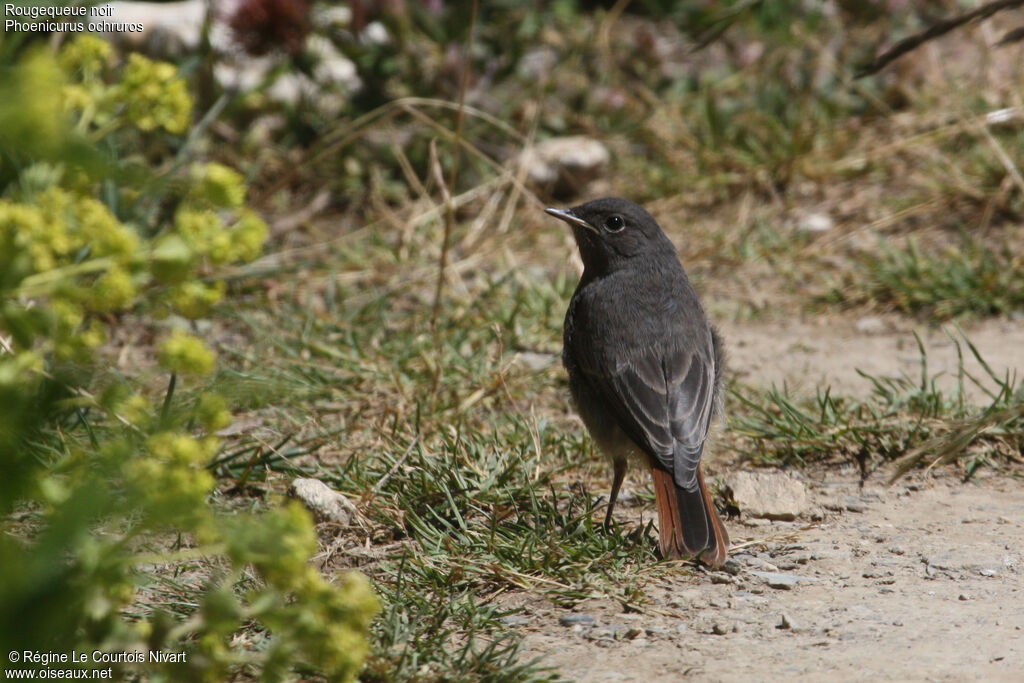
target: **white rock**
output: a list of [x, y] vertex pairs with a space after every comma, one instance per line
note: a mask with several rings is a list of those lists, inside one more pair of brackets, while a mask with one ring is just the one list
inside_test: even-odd
[[311, 478], [296, 478], [291, 484], [288, 491], [289, 495], [298, 499], [312, 512], [318, 521], [332, 521], [347, 527], [356, 513], [355, 506], [342, 494], [332, 489], [319, 480]]
[[599, 176], [610, 160], [610, 154], [606, 146], [597, 140], [583, 136], [569, 136], [549, 139], [523, 151], [519, 157], [519, 162], [526, 170], [527, 175], [531, 182], [556, 194], [582, 189], [585, 184]]
[[808, 497], [804, 484], [781, 472], [754, 472], [741, 470], [729, 474], [725, 479], [725, 484], [731, 498], [739, 508], [742, 515], [748, 517], [790, 521], [795, 519], [808, 509]]
[[858, 320], [855, 324], [855, 329], [862, 334], [879, 334], [885, 331], [885, 326], [884, 322], [881, 318], [874, 316], [866, 316]]
[[801, 232], [818, 234], [830, 231], [834, 226], [834, 221], [830, 216], [824, 213], [810, 213], [801, 217], [797, 224], [797, 230]]

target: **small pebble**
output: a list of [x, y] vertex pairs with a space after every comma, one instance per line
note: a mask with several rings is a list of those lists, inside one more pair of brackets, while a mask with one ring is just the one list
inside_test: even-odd
[[712, 628], [712, 633], [716, 635], [724, 635], [731, 632], [726, 626], [720, 623], [715, 623]]
[[793, 622], [787, 613], [782, 613], [780, 623], [776, 627], [777, 629], [784, 630], [789, 630], [795, 628]]
[[648, 627], [644, 630], [648, 636], [669, 635], [675, 632], [669, 629], [660, 627]]
[[881, 318], [873, 316], [868, 316], [859, 319], [855, 324], [855, 327], [858, 332], [868, 335], [879, 334], [885, 331], [885, 323]]
[[612, 641], [616, 640], [616, 631], [611, 627], [604, 627], [600, 628], [591, 628], [584, 633], [584, 638], [595, 641], [599, 641], [603, 640], [608, 641]]
[[559, 617], [559, 623], [563, 626], [586, 625], [591, 625], [595, 623], [595, 618], [587, 614], [577, 613], [569, 613]]
[[815, 582], [820, 580], [816, 578], [799, 576], [790, 574], [785, 574], [774, 572], [770, 572], [752, 571], [751, 574], [761, 578], [766, 582], [769, 587], [784, 590], [788, 590], [796, 586], [801, 582]]
[[798, 231], [806, 233], [822, 233], [827, 232], [833, 228], [835, 224], [833, 219], [827, 214], [823, 213], [809, 213], [800, 218], [796, 226]]

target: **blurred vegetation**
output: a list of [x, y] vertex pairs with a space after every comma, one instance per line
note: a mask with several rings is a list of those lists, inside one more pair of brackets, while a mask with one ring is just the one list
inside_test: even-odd
[[[5, 185], [0, 205], [0, 342], [0, 442], [5, 474], [0, 490], [0, 507], [4, 514], [0, 639], [7, 650], [187, 652], [187, 662], [146, 667], [147, 677], [219, 680], [242, 665], [269, 679], [283, 679], [295, 666], [312, 667], [334, 678], [353, 680], [366, 653], [365, 632], [378, 605], [364, 577], [350, 573], [333, 586], [307, 563], [317, 544], [308, 514], [295, 504], [258, 514], [220, 515], [208, 502], [216, 483], [206, 467], [222, 446], [215, 433], [233, 421], [224, 398], [201, 383], [214, 370], [215, 355], [184, 323], [207, 315], [225, 292], [217, 267], [254, 260], [261, 252], [268, 231], [263, 220], [245, 206], [243, 177], [225, 165], [193, 162], [181, 137], [191, 123], [192, 100], [174, 65], [131, 54], [119, 69], [110, 45], [94, 37], [78, 37], [55, 54], [33, 48], [8, 67], [0, 91], [0, 120], [11, 123], [2, 139]], [[179, 325], [152, 326], [146, 345], [170, 381], [160, 406], [147, 397], [145, 378], [109, 372], [101, 348], [110, 337], [122, 334], [127, 322], [142, 325], [175, 314]], [[155, 563], [186, 572], [201, 568], [197, 600], [176, 620], [170, 610], [138, 600]], [[229, 646], [237, 630], [250, 623], [261, 623], [273, 633], [261, 647]], [[143, 150], [149, 155], [145, 163], [126, 150]]]
[[[386, 681], [558, 679], [542, 662], [524, 658], [514, 616], [524, 618], [523, 591], [564, 607], [597, 596], [643, 611], [646, 581], [681, 566], [654, 562], [651, 522], [599, 531], [592, 521], [610, 476], [573, 418], [558, 361], [562, 314], [575, 282], [569, 238], [541, 222], [547, 189], [532, 185], [519, 155], [547, 138], [585, 134], [609, 147], [612, 162], [587, 193], [619, 194], [649, 205], [672, 236], [712, 311], [750, 320], [847, 309], [908, 315], [927, 323], [1019, 313], [1024, 306], [1021, 261], [1022, 73], [980, 38], [949, 39], [950, 56], [908, 57], [865, 79], [853, 78], [881, 47], [928, 26], [950, 3], [853, 0], [827, 3], [687, 0], [485, 2], [471, 26], [469, 4], [434, 0], [322, 3], [246, 0], [228, 21], [229, 50], [207, 23], [196, 47], [168, 58], [115, 49], [100, 40], [11, 35], [0, 46], [0, 446], [7, 463], [1, 480], [4, 630], [10, 649], [185, 649], [190, 666], [127, 670], [129, 677], [352, 678]], [[766, 466], [856, 462], [866, 476], [882, 465], [957, 462], [965, 475], [1019, 460], [1022, 394], [1015, 378], [992, 374], [976, 383], [959, 368], [960, 392], [943, 393], [923, 362], [921, 379], [872, 377], [868, 398], [734, 386], [725, 448]], [[317, 477], [350, 498], [356, 511], [350, 524], [318, 523], [280, 497], [295, 476]], [[990, 401], [980, 408], [967, 402], [964, 385], [984, 386]], [[635, 483], [633, 500], [650, 508], [650, 491]]]

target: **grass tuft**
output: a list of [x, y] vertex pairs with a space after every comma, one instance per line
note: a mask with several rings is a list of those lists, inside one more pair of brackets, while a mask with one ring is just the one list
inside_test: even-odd
[[898, 249], [880, 242], [878, 253], [862, 257], [859, 267], [849, 275], [849, 284], [845, 289], [835, 288], [827, 296], [831, 301], [850, 303], [874, 302], [906, 314], [942, 321], [961, 316], [1007, 315], [1024, 309], [1024, 262], [1008, 248], [993, 250], [964, 234], [959, 248], [922, 250], [914, 239], [910, 239], [906, 249]]
[[[894, 480], [925, 460], [932, 466], [962, 460], [965, 477], [970, 477], [982, 465], [997, 466], [1002, 459], [1019, 460], [1024, 444], [1024, 382], [1018, 384], [1015, 375], [997, 376], [975, 348], [964, 336], [962, 343], [982, 366], [986, 376], [979, 380], [965, 370], [961, 340], [953, 338], [959, 353], [956, 388], [947, 393], [939, 386], [943, 373], [930, 374], [923, 346], [918, 338], [921, 360], [920, 377], [880, 377], [860, 373], [873, 387], [867, 400], [834, 397], [829, 388], [819, 390], [812, 401], [793, 398], [786, 387], [751, 394], [735, 389], [730, 392], [739, 408], [731, 423], [732, 433], [741, 438], [731, 447], [765, 465], [795, 465], [834, 460], [856, 462], [864, 479], [881, 465], [895, 464]], [[985, 406], [973, 406], [967, 399], [967, 384], [980, 388], [989, 400]]]

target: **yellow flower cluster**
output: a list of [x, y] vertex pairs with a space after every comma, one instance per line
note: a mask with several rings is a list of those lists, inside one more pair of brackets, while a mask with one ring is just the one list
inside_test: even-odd
[[[190, 185], [185, 199], [175, 216], [175, 231], [192, 253], [213, 265], [252, 260], [259, 256], [268, 235], [267, 224], [252, 211], [241, 209], [245, 196], [243, 177], [232, 169], [217, 163], [195, 164], [190, 170]], [[234, 210], [235, 218], [233, 222], [223, 220], [223, 210]]]
[[231, 424], [232, 417], [224, 398], [218, 394], [209, 392], [201, 395], [195, 413], [199, 422], [206, 431], [213, 432], [225, 428]]
[[175, 215], [175, 229], [195, 255], [206, 258], [211, 265], [220, 265], [233, 262], [251, 260], [259, 256], [268, 233], [266, 223], [255, 214], [244, 210], [232, 226], [225, 225], [216, 212], [210, 209], [197, 209], [183, 206]]
[[151, 60], [137, 53], [130, 54], [121, 71], [120, 81], [108, 85], [102, 77], [113, 62], [113, 48], [105, 41], [92, 35], [80, 35], [65, 44], [57, 55], [56, 63], [65, 79], [47, 82], [57, 84], [63, 110], [77, 115], [78, 126], [81, 131], [99, 129], [97, 135], [103, 135], [126, 124], [147, 132], [161, 129], [173, 134], [183, 134], [191, 119], [193, 102], [185, 81], [178, 75], [177, 68], [171, 63]]
[[106, 312], [127, 308], [137, 296], [138, 282], [133, 274], [139, 254], [140, 240], [132, 228], [116, 219], [104, 204], [88, 196], [76, 195], [58, 187], [51, 187], [35, 195], [33, 203], [22, 203], [0, 198], [0, 272], [4, 273], [0, 286], [22, 299], [49, 299], [49, 305], [44, 308], [22, 307], [6, 309], [7, 325], [20, 316], [22, 332], [29, 337], [20, 340], [23, 346], [31, 345], [31, 336], [45, 336], [52, 342], [51, 350], [61, 359], [81, 357], [83, 353], [102, 344], [106, 340], [105, 328], [95, 320], [86, 320], [86, 312]]
[[222, 164], [213, 162], [204, 164], [196, 164], [191, 167], [189, 174], [190, 178], [189, 199], [194, 203], [215, 207], [231, 209], [240, 207], [244, 201], [245, 195], [244, 179], [240, 173]]
[[147, 457], [137, 457], [126, 459], [123, 464], [123, 473], [129, 493], [145, 501], [148, 513], [165, 524], [179, 521], [200, 525], [206, 517], [205, 509], [206, 499], [215, 484], [214, 477], [203, 467], [217, 452], [220, 442], [214, 437], [196, 438], [179, 432], [165, 431], [150, 436], [146, 442]]
[[160, 346], [157, 356], [159, 363], [167, 370], [184, 374], [201, 375], [206, 375], [212, 372], [215, 362], [215, 354], [205, 346], [202, 340], [176, 328], [171, 334]]
[[[22, 277], [71, 265], [78, 260], [84, 249], [91, 258], [107, 258], [123, 266], [132, 260], [139, 245], [139, 238], [130, 227], [119, 222], [102, 203], [90, 197], [74, 196], [62, 189], [54, 187], [43, 192], [36, 199], [35, 205], [18, 203], [0, 198], [0, 244], [9, 247], [0, 257], [0, 264], [15, 268], [22, 266], [19, 273]], [[28, 262], [16, 263], [19, 253], [28, 253]]]
[[126, 117], [141, 130], [150, 131], [160, 128], [174, 134], [181, 134], [187, 127], [191, 118], [192, 100], [184, 80], [178, 77], [176, 67], [170, 63], [153, 61], [137, 53], [132, 53], [123, 71], [121, 80], [117, 88], [117, 98], [126, 105]]
[[213, 306], [221, 300], [226, 288], [224, 283], [219, 281], [208, 284], [197, 280], [187, 280], [172, 287], [169, 291], [168, 298], [174, 310], [183, 316], [190, 319], [198, 319], [208, 315]]
[[69, 74], [75, 75], [79, 74], [87, 78], [97, 76], [111, 63], [113, 55], [113, 49], [107, 41], [92, 35], [82, 34], [65, 44], [58, 55], [58, 63], [63, 70]]
[[285, 606], [268, 604], [257, 614], [273, 632], [284, 634], [312, 661], [316, 661], [329, 679], [353, 682], [367, 653], [367, 644], [363, 635], [379, 609], [379, 603], [367, 579], [359, 573], [344, 573], [337, 584], [329, 584], [307, 560], [317, 545], [309, 514], [296, 502], [281, 509], [271, 510], [262, 516], [259, 525], [244, 519], [230, 520], [222, 532], [228, 555], [236, 565], [252, 564], [271, 588], [290, 597]]

